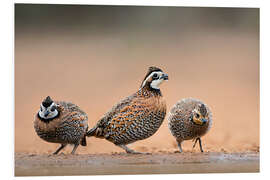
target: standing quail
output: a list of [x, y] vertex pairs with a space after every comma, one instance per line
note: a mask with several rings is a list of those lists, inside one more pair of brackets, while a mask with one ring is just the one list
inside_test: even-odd
[[59, 101], [53, 101], [49, 96], [41, 103], [39, 111], [35, 117], [34, 126], [36, 132], [39, 137], [48, 142], [58, 143], [62, 145], [52, 154], [56, 154], [59, 152], [68, 144], [73, 144], [74, 146], [72, 152], [73, 155], [79, 145], [86, 146], [86, 140], [85, 135], [88, 129], [88, 118], [86, 114], [76, 105], [69, 102]]
[[122, 100], [114, 106], [113, 105], [112, 109], [103, 116], [94, 127], [87, 132], [87, 136], [94, 136], [98, 138], [104, 138], [109, 141], [122, 148], [128, 153], [139, 153], [125, 146], [132, 143], [136, 141], [145, 139], [151, 136], [158, 130], [162, 123], [165, 117], [166, 113], [166, 103], [160, 91], [159, 86], [164, 80], [168, 80], [168, 75], [166, 74], [160, 69], [156, 67], [150, 67], [142, 83], [140, 88], [137, 92], [126, 98]]
[[181, 145], [183, 141], [192, 139], [195, 140], [193, 147], [194, 148], [198, 140], [199, 142], [201, 152], [203, 152], [203, 149], [201, 143], [201, 137], [206, 134], [211, 127], [212, 123], [212, 114], [210, 110], [207, 106], [207, 105], [202, 102], [199, 100], [191, 98], [187, 98], [177, 102], [172, 108], [169, 114], [169, 119], [168, 117], [169, 124], [169, 128], [172, 134], [176, 139], [180, 152], [182, 152], [182, 147]]

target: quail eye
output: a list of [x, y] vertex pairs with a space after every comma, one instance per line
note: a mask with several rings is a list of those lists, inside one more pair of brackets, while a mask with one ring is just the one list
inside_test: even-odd
[[51, 109], [51, 112], [55, 111], [56, 107], [54, 105]]
[[200, 116], [197, 112], [195, 116], [197, 118], [197, 120]]
[[158, 74], [156, 73], [155, 74], [154, 73], [152, 77], [154, 78], [152, 79], [157, 79], [158, 78]]

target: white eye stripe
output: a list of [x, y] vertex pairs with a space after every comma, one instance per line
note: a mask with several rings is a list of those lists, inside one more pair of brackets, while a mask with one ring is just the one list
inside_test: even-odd
[[45, 109], [46, 109], [41, 103], [40, 107], [43, 112]]
[[53, 102], [49, 107], [51, 108], [52, 107], [57, 105]]
[[[143, 83], [141, 87], [141, 88], [145, 86], [146, 82], [155, 74], [158, 74], [160, 78], [160, 76], [164, 73], [162, 72], [153, 72], [149, 75], [148, 76]], [[156, 81], [156, 80], [155, 79], [155, 81]]]
[[54, 106], [58, 106], [53, 102], [49, 107], [45, 108], [41, 102], [41, 105], [40, 106], [42, 110], [50, 109]]

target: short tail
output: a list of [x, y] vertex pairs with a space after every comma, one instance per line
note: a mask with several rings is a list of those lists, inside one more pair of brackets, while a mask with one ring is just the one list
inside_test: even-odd
[[[87, 146], [86, 136], [86, 133], [83, 138], [81, 139], [80, 144], [83, 146]], [[88, 129], [88, 125], [86, 128], [86, 132], [87, 134]]]
[[81, 140], [80, 144], [83, 146], [87, 146], [86, 137], [85, 135]]
[[97, 126], [94, 127], [87, 132], [86, 135], [86, 136], [91, 137], [89, 136], [94, 136], [99, 138], [103, 138], [103, 132], [102, 128], [101, 128]]
[[91, 136], [95, 136], [95, 134], [97, 127], [95, 127], [93, 128], [88, 131], [87, 130], [86, 136], [89, 136], [87, 137]]

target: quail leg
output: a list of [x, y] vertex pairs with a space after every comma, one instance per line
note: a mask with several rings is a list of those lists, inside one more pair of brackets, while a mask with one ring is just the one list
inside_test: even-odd
[[125, 153], [134, 154], [147, 154], [149, 153], [144, 153], [135, 151], [129, 148], [125, 145], [116, 145], [118, 146], [125, 150], [127, 152]]
[[177, 139], [177, 143], [179, 150], [180, 154], [181, 153], [183, 152], [182, 147], [182, 140]]
[[198, 139], [197, 137], [193, 146], [193, 149], [196, 145], [197, 141], [199, 141], [200, 151], [203, 152], [203, 150], [201, 142], [201, 138], [199, 136]]
[[[192, 148], [195, 148], [196, 144], [198, 140], [198, 138], [194, 139], [193, 140], [194, 143]], [[194, 141], [195, 139], [195, 143]]]
[[66, 148], [66, 144], [61, 144], [61, 146], [52, 154], [54, 155], [58, 154], [65, 146]]
[[79, 143], [77, 144], [75, 144], [73, 149], [71, 153], [73, 156], [75, 153], [75, 152], [79, 145]]
[[199, 138], [199, 143], [201, 152], [204, 152], [202, 146], [201, 142], [201, 138]]

